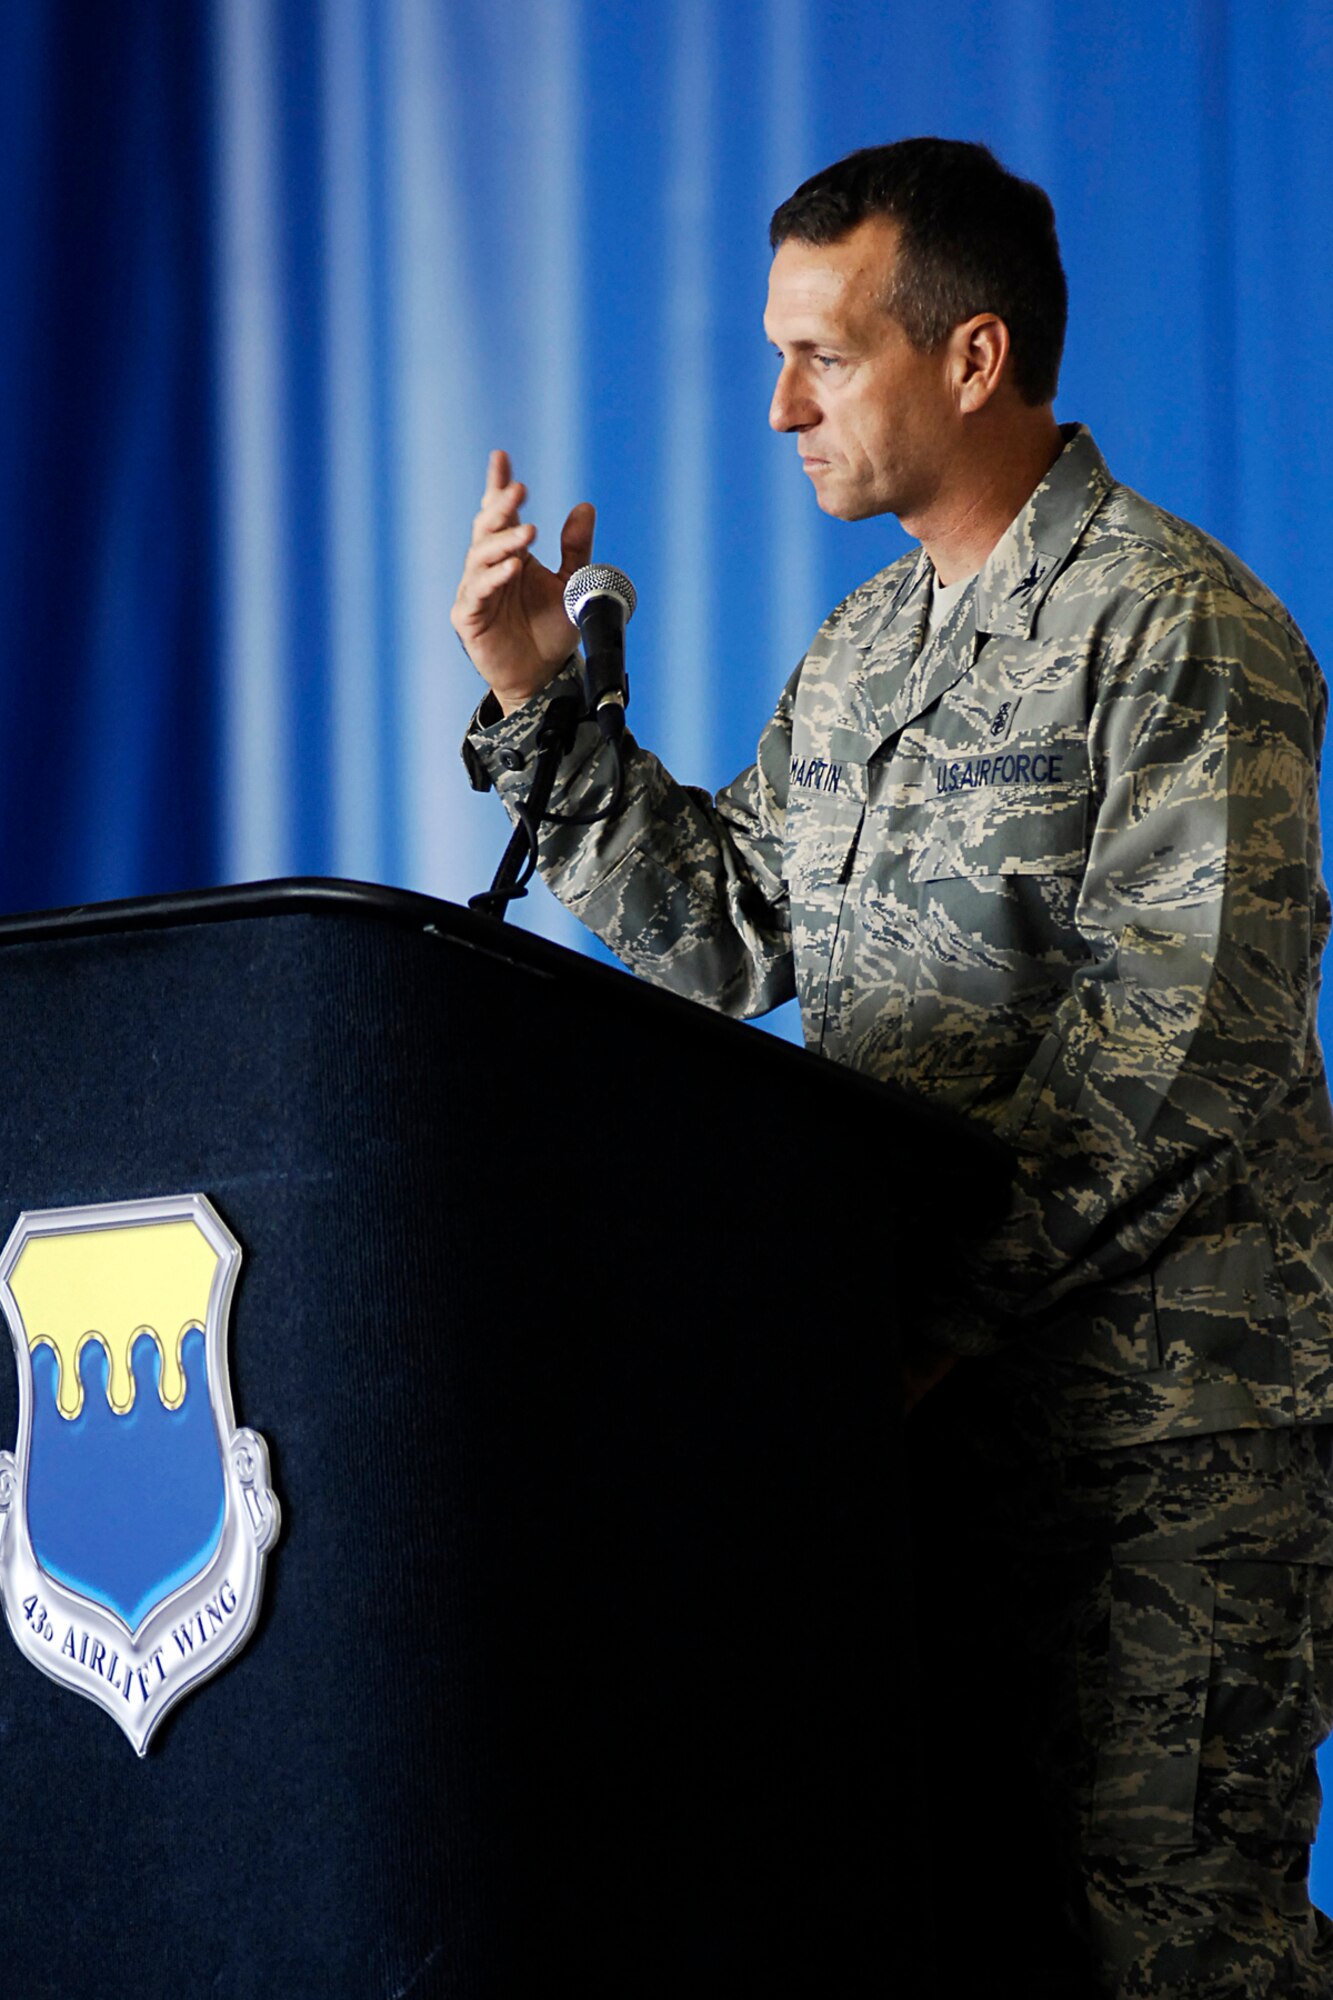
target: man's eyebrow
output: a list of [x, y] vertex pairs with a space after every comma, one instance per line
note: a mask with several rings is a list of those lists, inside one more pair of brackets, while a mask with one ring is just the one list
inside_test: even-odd
[[[845, 343], [837, 340], [805, 337], [791, 340], [785, 343], [785, 349], [792, 351], [813, 351], [844, 348]], [[767, 337], [769, 346], [780, 353], [785, 350], [771, 335]]]

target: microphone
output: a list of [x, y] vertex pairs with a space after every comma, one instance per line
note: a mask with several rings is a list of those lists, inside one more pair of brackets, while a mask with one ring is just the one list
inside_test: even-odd
[[618, 741], [624, 727], [624, 713], [629, 696], [624, 654], [624, 630], [636, 607], [637, 597], [633, 584], [623, 572], [607, 564], [590, 564], [578, 570], [567, 582], [563, 600], [568, 617], [579, 628], [584, 650], [584, 684], [587, 706], [607, 743]]

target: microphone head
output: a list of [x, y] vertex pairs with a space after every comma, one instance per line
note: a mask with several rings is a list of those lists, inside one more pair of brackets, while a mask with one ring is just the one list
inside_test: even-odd
[[619, 569], [606, 564], [590, 564], [581, 568], [570, 577], [565, 587], [563, 600], [567, 614], [572, 622], [579, 624], [581, 611], [592, 598], [609, 595], [621, 604], [626, 622], [631, 618], [636, 607], [637, 595], [631, 580]]

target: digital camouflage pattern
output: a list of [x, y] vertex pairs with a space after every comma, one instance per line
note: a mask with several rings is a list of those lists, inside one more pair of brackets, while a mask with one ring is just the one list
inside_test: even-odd
[[[1017, 1151], [1017, 1190], [1009, 1219], [981, 1250], [966, 1295], [928, 1330], [937, 1344], [975, 1355], [1009, 1346], [1015, 1392], [1040, 1405], [1046, 1434], [1067, 1447], [1115, 1445], [1199, 1432], [1316, 1422], [1333, 1415], [1333, 1123], [1315, 1028], [1318, 966], [1330, 919], [1319, 863], [1317, 764], [1327, 696], [1317, 664], [1281, 603], [1227, 550], [1114, 482], [1087, 430], [1067, 427], [1065, 450], [941, 628], [926, 640], [932, 570], [925, 554], [907, 555], [854, 592], [828, 619], [785, 690], [751, 767], [715, 799], [678, 783], [641, 747], [630, 747], [624, 812], [594, 829], [546, 829], [541, 870], [555, 892], [637, 972], [734, 1015], [759, 1014], [797, 991], [808, 1046], [876, 1077], [906, 1084], [986, 1124]], [[468, 734], [468, 766], [512, 805], [526, 784], [499, 753], [531, 754], [544, 698]], [[556, 804], [569, 810], [609, 783], [600, 740], [585, 726]]]
[[934, 1753], [945, 1824], [977, 1763], [976, 1740], [958, 1719], [983, 1711], [983, 1793], [1006, 1828], [1009, 1844], [986, 1862], [996, 1961], [1024, 1964], [1030, 1996], [1171, 1996], [1171, 2000], [1315, 2000], [1333, 1992], [1333, 1925], [1309, 1904], [1305, 1865], [1321, 1807], [1315, 1757], [1333, 1702], [1333, 1432], [1287, 1429], [1200, 1436], [1054, 1460], [1042, 1458], [996, 1398], [983, 1368], [957, 1375], [922, 1407], [926, 1433], [911, 1444], [918, 1527], [930, 1580], [922, 1610], [944, 1617], [923, 1718]]

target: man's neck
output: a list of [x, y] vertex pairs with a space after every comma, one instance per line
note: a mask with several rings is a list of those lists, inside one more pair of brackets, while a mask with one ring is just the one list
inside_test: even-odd
[[1058, 458], [1065, 444], [1051, 410], [1029, 412], [1027, 420], [989, 438], [983, 456], [971, 453], [928, 510], [901, 525], [922, 543], [940, 582], [945, 585], [976, 574]]

